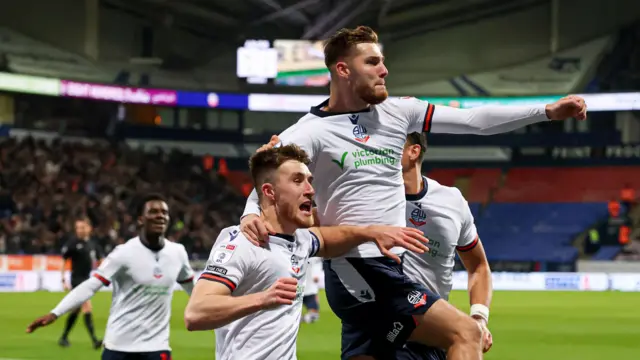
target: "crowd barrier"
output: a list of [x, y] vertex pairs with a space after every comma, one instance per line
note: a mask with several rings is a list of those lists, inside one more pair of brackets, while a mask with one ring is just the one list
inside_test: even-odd
[[[159, 106], [197, 107], [270, 112], [307, 112], [311, 106], [315, 106], [326, 99], [327, 95], [261, 94], [241, 94], [210, 92], [184, 91], [179, 90], [129, 87], [115, 85], [80, 82], [51, 78], [4, 73], [0, 73], [0, 91], [4, 91], [52, 96], [72, 97], [125, 103], [158, 105]], [[490, 97], [418, 97], [433, 104], [464, 108], [471, 108], [484, 105], [541, 105], [556, 101], [564, 95], [554, 95], [550, 96]], [[640, 109], [640, 92], [619, 93], [580, 94], [585, 100], [590, 111], [630, 111]]]
[[[527, 273], [493, 272], [493, 290], [504, 291], [617, 291], [640, 292], [640, 273], [547, 273], [543, 272]], [[60, 271], [42, 270], [44, 271], [20, 271], [0, 272], [0, 292], [31, 292], [40, 291], [59, 292], [64, 290], [60, 277]], [[453, 278], [453, 288], [457, 290], [467, 290], [467, 272], [455, 272]], [[320, 282], [320, 289], [324, 287], [322, 276]], [[111, 291], [110, 287], [104, 287], [102, 291]], [[176, 283], [175, 290], [181, 290], [180, 286]]]

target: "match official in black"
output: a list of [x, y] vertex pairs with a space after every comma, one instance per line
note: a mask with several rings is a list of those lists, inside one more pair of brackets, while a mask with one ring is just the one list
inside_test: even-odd
[[[97, 262], [103, 258], [102, 250], [91, 238], [92, 227], [90, 221], [87, 217], [81, 217], [75, 220], [75, 236], [66, 243], [62, 249], [62, 255], [65, 262], [71, 260], [71, 284], [68, 284], [65, 278], [65, 274], [64, 265], [62, 272], [62, 282], [65, 290], [69, 290], [74, 288], [89, 278], [92, 270], [97, 266]], [[84, 316], [84, 321], [92, 340], [94, 349], [100, 349], [103, 343], [96, 337], [93, 323], [91, 302], [87, 301], [79, 308], [74, 310], [68, 315], [63, 334], [59, 341], [59, 345], [65, 347], [69, 346], [68, 336], [76, 321], [81, 309]]]

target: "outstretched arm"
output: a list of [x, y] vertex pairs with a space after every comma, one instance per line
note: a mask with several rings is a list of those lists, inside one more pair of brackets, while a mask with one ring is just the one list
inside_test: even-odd
[[431, 125], [426, 123], [425, 130], [434, 133], [491, 135], [509, 132], [529, 125], [549, 120], [546, 114], [545, 106], [486, 106], [468, 109], [461, 109], [444, 106], [435, 106]]
[[484, 106], [467, 109], [463, 109], [429, 104], [414, 98], [399, 100], [399, 107], [407, 114], [410, 124], [407, 132], [429, 132], [438, 133], [461, 134], [491, 135], [509, 132], [535, 123], [553, 120], [564, 120], [571, 117], [581, 120], [586, 119], [587, 109], [584, 99], [578, 96], [568, 96], [550, 104], [527, 106]]
[[55, 321], [58, 317], [80, 306], [89, 299], [103, 286], [109, 286], [112, 280], [124, 267], [123, 259], [126, 255], [122, 249], [122, 245], [118, 245], [101, 264], [94, 275], [89, 279], [85, 281], [64, 297], [62, 301], [48, 314], [37, 319], [28, 326], [27, 333], [30, 333], [41, 327], [49, 325]]
[[365, 227], [359, 226], [343, 226], [315, 227], [309, 229], [313, 237], [317, 251], [312, 251], [312, 256], [318, 256], [326, 258], [337, 257], [343, 255], [359, 245], [370, 241], [375, 242], [378, 247], [383, 254], [394, 259], [395, 261], [400, 262], [400, 259], [389, 251], [392, 247], [403, 247], [411, 251], [422, 253], [429, 250], [425, 245], [428, 241], [419, 230], [410, 228], [387, 226], [370, 225]]
[[79, 285], [63, 298], [60, 303], [50, 312], [58, 317], [59, 317], [80, 306], [94, 296], [96, 292], [100, 290], [103, 285], [102, 281], [95, 277], [91, 277]]

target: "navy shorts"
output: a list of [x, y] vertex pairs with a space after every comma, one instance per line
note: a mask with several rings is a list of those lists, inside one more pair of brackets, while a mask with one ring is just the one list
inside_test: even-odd
[[170, 360], [172, 359], [170, 351], [144, 352], [123, 352], [110, 350], [105, 348], [102, 353], [102, 360]]
[[317, 295], [313, 294], [315, 295], [308, 295], [303, 297], [303, 304], [306, 308], [310, 310], [314, 310], [318, 311], [319, 309], [319, 305]]
[[416, 326], [415, 316], [422, 316], [440, 297], [423, 286], [410, 280], [402, 271], [402, 265], [386, 257], [376, 258], [349, 258], [333, 259], [324, 261], [326, 295], [331, 309], [342, 320], [342, 354], [341, 358], [345, 360], [358, 355], [367, 355], [380, 359], [394, 359], [397, 351], [401, 350]]
[[408, 342], [402, 349], [397, 350], [393, 359], [400, 360], [446, 360], [446, 352], [440, 349], [412, 342]]

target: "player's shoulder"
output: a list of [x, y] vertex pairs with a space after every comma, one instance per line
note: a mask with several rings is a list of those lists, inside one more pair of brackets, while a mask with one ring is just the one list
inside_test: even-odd
[[186, 248], [183, 244], [165, 239], [165, 245], [169, 251], [179, 253], [186, 252]]
[[310, 128], [313, 127], [314, 131], [321, 127], [325, 123], [316, 121], [316, 120], [321, 119], [312, 114], [307, 114], [300, 119], [295, 123], [290, 126], [284, 130], [278, 135], [285, 143], [291, 139], [296, 139], [302, 136], [308, 136], [310, 133]]
[[389, 98], [380, 104], [375, 106], [383, 109], [394, 110], [400, 110], [405, 109], [408, 107], [422, 106], [426, 106], [427, 102], [419, 99], [415, 97], [392, 97], [394, 98]]
[[427, 183], [428, 189], [428, 196], [432, 197], [437, 196], [440, 200], [444, 200], [449, 202], [454, 201], [466, 201], [460, 190], [457, 188], [452, 186], [448, 186], [441, 184], [437, 181], [431, 178], [425, 177]]
[[294, 234], [296, 238], [306, 238], [314, 236], [316, 236], [312, 228], [299, 228], [301, 229], [297, 229]]
[[252, 244], [240, 230], [240, 225], [234, 225], [222, 229], [215, 243], [214, 242], [213, 250], [219, 249], [223, 249], [235, 251], [237, 248], [240, 251], [253, 251], [253, 247], [257, 247]]
[[128, 259], [128, 255], [132, 253], [130, 250], [132, 249], [132, 245], [131, 241], [127, 241], [126, 243], [120, 244], [115, 246], [108, 255], [107, 257], [111, 259], [117, 259], [120, 261], [124, 261], [127, 257]]
[[61, 249], [62, 252], [64, 253], [75, 249], [75, 245], [77, 244], [77, 240], [75, 239], [70, 239], [66, 241], [65, 241]]

